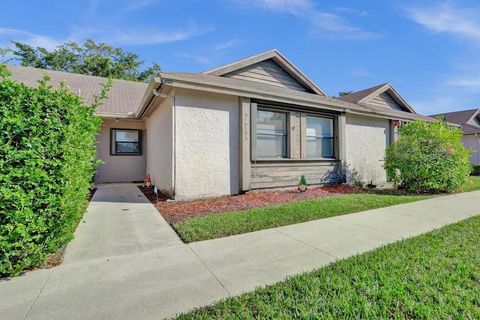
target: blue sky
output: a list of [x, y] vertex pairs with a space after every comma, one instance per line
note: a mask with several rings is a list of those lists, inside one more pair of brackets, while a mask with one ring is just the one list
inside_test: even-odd
[[352, 1], [268, 0], [188, 0], [93, 0], [71, 1], [33, 0], [9, 1], [0, 14], [0, 46], [8, 46], [11, 39], [50, 49], [66, 41], [82, 41], [87, 38], [108, 43], [139, 54], [147, 62], [158, 62], [164, 71], [196, 72], [205, 70], [276, 47], [331, 96], [341, 91], [357, 90], [390, 81], [418, 112], [426, 114], [480, 107], [480, 3], [476, 1], [458, 1], [358, 0]]

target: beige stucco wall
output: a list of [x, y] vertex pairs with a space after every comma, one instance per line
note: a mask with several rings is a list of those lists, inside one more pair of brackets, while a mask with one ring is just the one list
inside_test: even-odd
[[347, 173], [347, 182], [351, 183], [354, 180], [359, 180], [366, 184], [372, 181], [376, 184], [385, 183], [387, 179], [385, 171], [383, 167], [384, 162], [385, 150], [389, 143], [389, 120], [367, 117], [348, 114], [346, 120], [346, 163], [348, 168]]
[[[145, 174], [146, 159], [145, 155], [147, 151], [146, 149], [147, 136], [143, 122], [130, 120], [103, 120], [101, 131], [97, 138], [97, 157], [104, 162], [97, 169], [95, 180], [96, 183], [112, 182], [122, 182], [143, 181]], [[110, 155], [110, 128], [142, 129], [142, 155], [138, 156], [124, 155]]]
[[239, 192], [238, 137], [238, 106], [239, 102], [238, 97], [218, 94], [210, 94], [185, 89], [176, 91], [174, 104], [175, 134], [174, 140], [175, 148], [175, 189], [176, 199], [182, 199], [208, 197], [235, 194]]
[[146, 166], [146, 172], [151, 175], [152, 183], [156, 185], [162, 191], [172, 196], [173, 188], [173, 160], [172, 145], [173, 125], [171, 99], [169, 96], [161, 102], [154, 106], [153, 112], [149, 115], [145, 122], [149, 137], [147, 141]]
[[472, 153], [470, 157], [470, 160], [472, 164], [480, 164], [480, 136], [470, 135], [464, 135], [463, 138], [463, 143], [466, 148], [472, 150]]

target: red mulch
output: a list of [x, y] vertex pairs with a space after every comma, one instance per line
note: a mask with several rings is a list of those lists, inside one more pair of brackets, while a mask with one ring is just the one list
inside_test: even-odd
[[158, 203], [152, 187], [138, 187], [145, 195], [156, 207], [165, 219], [171, 223], [179, 222], [189, 217], [196, 216], [200, 216], [215, 213], [244, 210], [248, 209], [281, 204], [301, 200], [311, 199], [360, 192], [360, 190], [347, 185], [333, 185], [308, 189], [306, 192], [301, 193], [296, 190], [268, 191], [248, 192], [241, 195], [229, 196], [207, 199], [188, 201], [169, 202], [167, 197], [163, 195], [159, 195]]

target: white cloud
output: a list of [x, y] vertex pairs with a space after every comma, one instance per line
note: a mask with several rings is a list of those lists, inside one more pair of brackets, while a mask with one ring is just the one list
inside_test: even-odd
[[441, 94], [439, 95], [430, 95], [427, 97], [416, 99], [410, 99], [409, 103], [419, 114], [429, 115], [448, 112], [461, 109], [468, 109], [461, 106], [467, 103], [465, 100], [446, 94]]
[[126, 31], [120, 30], [111, 32], [110, 36], [104, 40], [114, 44], [125, 45], [149, 45], [169, 43], [181, 41], [205, 34], [213, 30], [214, 29], [201, 29], [193, 28], [191, 29], [184, 29], [167, 31], [157, 30], [153, 30], [144, 31], [146, 30]]
[[473, 89], [478, 92], [479, 92], [480, 84], [480, 76], [475, 76], [471, 77], [461, 77], [453, 78], [448, 81], [448, 85], [449, 84], [453, 86], [462, 88], [467, 89]]
[[129, 12], [141, 9], [145, 7], [153, 5], [158, 3], [158, 0], [138, 0], [134, 1], [128, 1], [128, 5], [122, 8], [120, 8], [119, 12], [120, 14], [124, 14]]
[[34, 47], [42, 47], [46, 49], [51, 50], [55, 48], [62, 43], [62, 41], [51, 37], [22, 30], [17, 29], [0, 27], [0, 39], [6, 40], [8, 42], [7, 46], [11, 46], [11, 41], [16, 41], [23, 42], [30, 45]]
[[129, 28], [128, 30], [118, 29], [106, 29], [89, 27], [87, 28], [82, 26], [76, 27], [70, 35], [63, 39], [57, 39], [49, 36], [33, 33], [28, 31], [11, 28], [0, 27], [0, 45], [4, 47], [12, 47], [11, 41], [17, 41], [28, 44], [34, 47], [42, 47], [48, 50], [52, 50], [65, 42], [72, 41], [83, 43], [87, 38], [91, 38], [98, 42], [104, 42], [114, 45], [149, 45], [162, 44], [182, 41], [211, 32], [214, 28], [199, 28], [193, 22], [183, 28], [175, 30], [136, 29]]
[[177, 55], [175, 55], [179, 58], [190, 59], [198, 62], [202, 64], [207, 65], [211, 64], [211, 60], [208, 58], [204, 56], [198, 55], [194, 55], [187, 53], [181, 53]]
[[235, 39], [231, 39], [217, 44], [213, 46], [213, 51], [217, 52], [218, 51], [222, 51], [233, 47], [239, 44], [239, 41]]
[[203, 35], [214, 30], [213, 28], [199, 28], [195, 23], [191, 22], [186, 26], [178, 29], [167, 30], [150, 28], [146, 29], [134, 28], [125, 29], [117, 28], [86, 28], [82, 26], [76, 27], [74, 32], [70, 35], [69, 39], [73, 41], [81, 42], [88, 38], [91, 38], [98, 42], [105, 42], [109, 44], [122, 46], [137, 45], [152, 45], [169, 43], [187, 40], [191, 38]]
[[455, 7], [448, 1], [429, 7], [409, 7], [404, 9], [408, 17], [415, 22], [436, 33], [447, 33], [461, 36], [479, 41], [480, 41], [480, 10], [471, 8], [463, 8]]
[[358, 27], [353, 26], [344, 18], [338, 15], [319, 10], [315, 7], [315, 3], [311, 0], [253, 0], [249, 1], [233, 0], [241, 5], [253, 7], [252, 6], [261, 8], [265, 10], [280, 13], [286, 13], [295, 16], [300, 19], [306, 19], [313, 27], [312, 31], [316, 34], [321, 36], [345, 39], [374, 39], [380, 37], [380, 34], [366, 31]]
[[434, 114], [458, 110], [463, 110], [478, 106], [478, 101], [480, 101], [480, 73], [456, 71], [449, 74], [439, 75], [436, 81], [431, 81], [425, 87], [425, 91], [419, 92], [417, 97], [412, 98], [410, 103], [419, 113], [428, 114]]
[[360, 68], [356, 68], [351, 71], [352, 76], [362, 78], [371, 77], [372, 75], [373, 74], [369, 71], [365, 69]]
[[286, 12], [291, 13], [296, 15], [309, 10], [313, 9], [313, 5], [311, 1], [307, 0], [259, 0], [255, 1], [255, 0], [253, 2], [267, 10], [272, 10], [282, 12]]
[[333, 9], [337, 12], [345, 13], [354, 15], [358, 17], [366, 17], [369, 15], [368, 11], [364, 10], [358, 10], [347, 7], [336, 7]]

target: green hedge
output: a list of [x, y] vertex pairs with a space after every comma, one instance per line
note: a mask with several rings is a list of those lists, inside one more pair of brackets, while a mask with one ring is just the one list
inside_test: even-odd
[[470, 175], [475, 176], [480, 176], [480, 165], [473, 165], [472, 167], [472, 171]]
[[70, 240], [78, 222], [85, 210], [90, 187], [96, 164], [95, 135], [99, 132], [101, 120], [94, 115], [94, 110], [105, 97], [110, 85], [110, 81], [102, 87], [101, 93], [92, 106], [85, 105], [79, 96], [72, 94], [64, 84], [57, 90], [48, 85], [48, 76], [39, 82], [38, 88], [32, 88], [8, 79], [9, 72], [5, 66], [0, 65], [0, 255], [0, 276], [18, 275], [24, 269], [36, 266], [44, 262], [49, 253], [53, 253]]
[[385, 168], [390, 179], [397, 184], [409, 191], [414, 192], [448, 192], [459, 188], [467, 179], [471, 170], [469, 159], [470, 152], [462, 145], [462, 131], [458, 128], [448, 126], [446, 122], [440, 120], [434, 123], [428, 123], [424, 121], [414, 121], [399, 127], [399, 140], [386, 149]]

